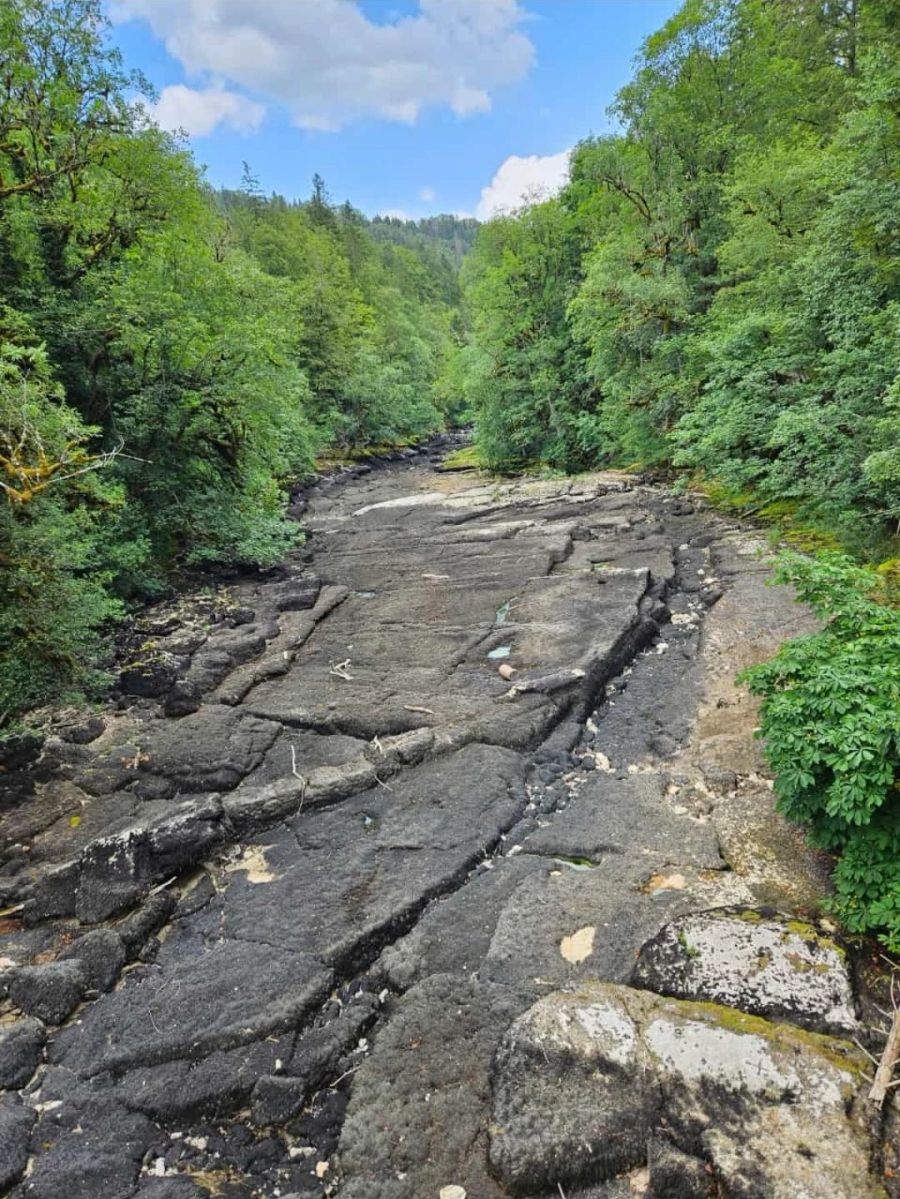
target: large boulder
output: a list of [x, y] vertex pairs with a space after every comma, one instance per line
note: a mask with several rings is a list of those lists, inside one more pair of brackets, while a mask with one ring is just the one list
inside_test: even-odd
[[10, 985], [10, 997], [14, 1005], [27, 1014], [49, 1024], [60, 1024], [71, 1014], [81, 1001], [87, 986], [86, 976], [80, 962], [72, 960], [20, 967], [14, 972]]
[[45, 1029], [40, 1020], [30, 1017], [0, 1026], [0, 1089], [14, 1089], [24, 1086], [33, 1075], [41, 1058], [45, 1037]]
[[872, 1146], [862, 1120], [852, 1113], [864, 1062], [853, 1045], [712, 1005], [665, 999], [612, 984], [591, 983], [543, 998], [511, 1025], [494, 1060], [490, 1163], [502, 1185], [515, 1194], [548, 1193], [601, 1183], [642, 1165], [648, 1168], [651, 1195], [694, 1194], [691, 1179], [706, 1177], [735, 1199], [870, 1199], [882, 1194], [867, 1173]]
[[571, 993], [558, 991], [538, 1002], [514, 1023], [498, 1049], [494, 1064], [494, 1118], [489, 1161], [503, 1184], [518, 1195], [551, 1188], [559, 1183], [568, 1188], [609, 1179], [645, 1162], [647, 1138], [661, 1120], [662, 1095], [640, 1036], [640, 1021], [652, 1011], [652, 1001], [635, 992], [612, 986], [597, 987], [588, 984]]
[[33, 1110], [22, 1105], [18, 1098], [13, 1096], [2, 1096], [0, 1100], [0, 1188], [6, 1188], [20, 1176], [27, 1164], [29, 1139], [35, 1116]]

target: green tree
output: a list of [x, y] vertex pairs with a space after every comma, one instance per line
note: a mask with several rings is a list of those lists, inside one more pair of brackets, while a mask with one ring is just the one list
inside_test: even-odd
[[498, 219], [485, 226], [463, 268], [475, 344], [466, 356], [467, 394], [476, 415], [478, 443], [486, 460], [495, 468], [514, 469], [532, 461], [544, 461], [558, 468], [574, 468], [589, 461], [590, 448], [583, 429], [593, 410], [594, 396], [586, 371], [586, 356], [572, 337], [566, 318], [567, 307], [579, 279], [580, 252], [572, 215], [556, 200], [529, 207], [520, 215]]

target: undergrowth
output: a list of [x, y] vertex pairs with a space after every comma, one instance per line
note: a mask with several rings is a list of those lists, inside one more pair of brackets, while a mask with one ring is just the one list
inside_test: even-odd
[[836, 854], [834, 911], [851, 932], [876, 932], [892, 951], [900, 950], [900, 626], [900, 571], [895, 560], [878, 569], [859, 565], [845, 554], [827, 550], [812, 558], [790, 551], [780, 556], [774, 580], [790, 584], [824, 623], [819, 632], [787, 641], [771, 661], [748, 669], [740, 677], [762, 700], [760, 733], [775, 779], [779, 808], [788, 818], [806, 826], [813, 843]]

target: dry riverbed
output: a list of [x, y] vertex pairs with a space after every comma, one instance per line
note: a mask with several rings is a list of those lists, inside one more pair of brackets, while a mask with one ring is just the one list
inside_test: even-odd
[[760, 544], [750, 533], [686, 500], [614, 474], [501, 483], [475, 474], [442, 474], [422, 456], [321, 481], [299, 505], [308, 543], [284, 568], [148, 611], [134, 627], [117, 705], [9, 753], [2, 781], [0, 907], [0, 1192], [21, 1199], [266, 1199], [333, 1194], [352, 1199], [496, 1199], [505, 1196], [686, 1199], [870, 1199], [888, 1195], [893, 1110], [880, 1122], [864, 1103], [866, 1060], [854, 1042], [866, 1037], [845, 949], [819, 911], [829, 869], [778, 816], [754, 736], [754, 706], [733, 675], [812, 623], [784, 589], [770, 587]]

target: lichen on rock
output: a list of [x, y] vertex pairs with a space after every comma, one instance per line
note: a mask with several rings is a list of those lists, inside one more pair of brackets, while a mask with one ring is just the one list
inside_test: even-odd
[[668, 924], [643, 947], [630, 980], [637, 986], [665, 995], [714, 1002], [758, 1015], [787, 1020], [814, 1031], [851, 1035], [858, 1029], [853, 990], [842, 946], [810, 924], [798, 921], [785, 921], [751, 910], [722, 909], [680, 916]]
[[587, 983], [572, 991], [556, 992], [538, 1001], [510, 1027], [495, 1057], [493, 1079], [494, 1108], [489, 1160], [501, 1184], [517, 1195], [601, 1183], [638, 1166], [648, 1166], [650, 1195], [671, 1194], [672, 1177], [696, 1175], [698, 1160], [726, 1194], [753, 1199], [870, 1199], [884, 1193], [869, 1178], [870, 1135], [852, 1107], [864, 1063], [854, 1045], [710, 1004], [667, 999], [613, 984]]

